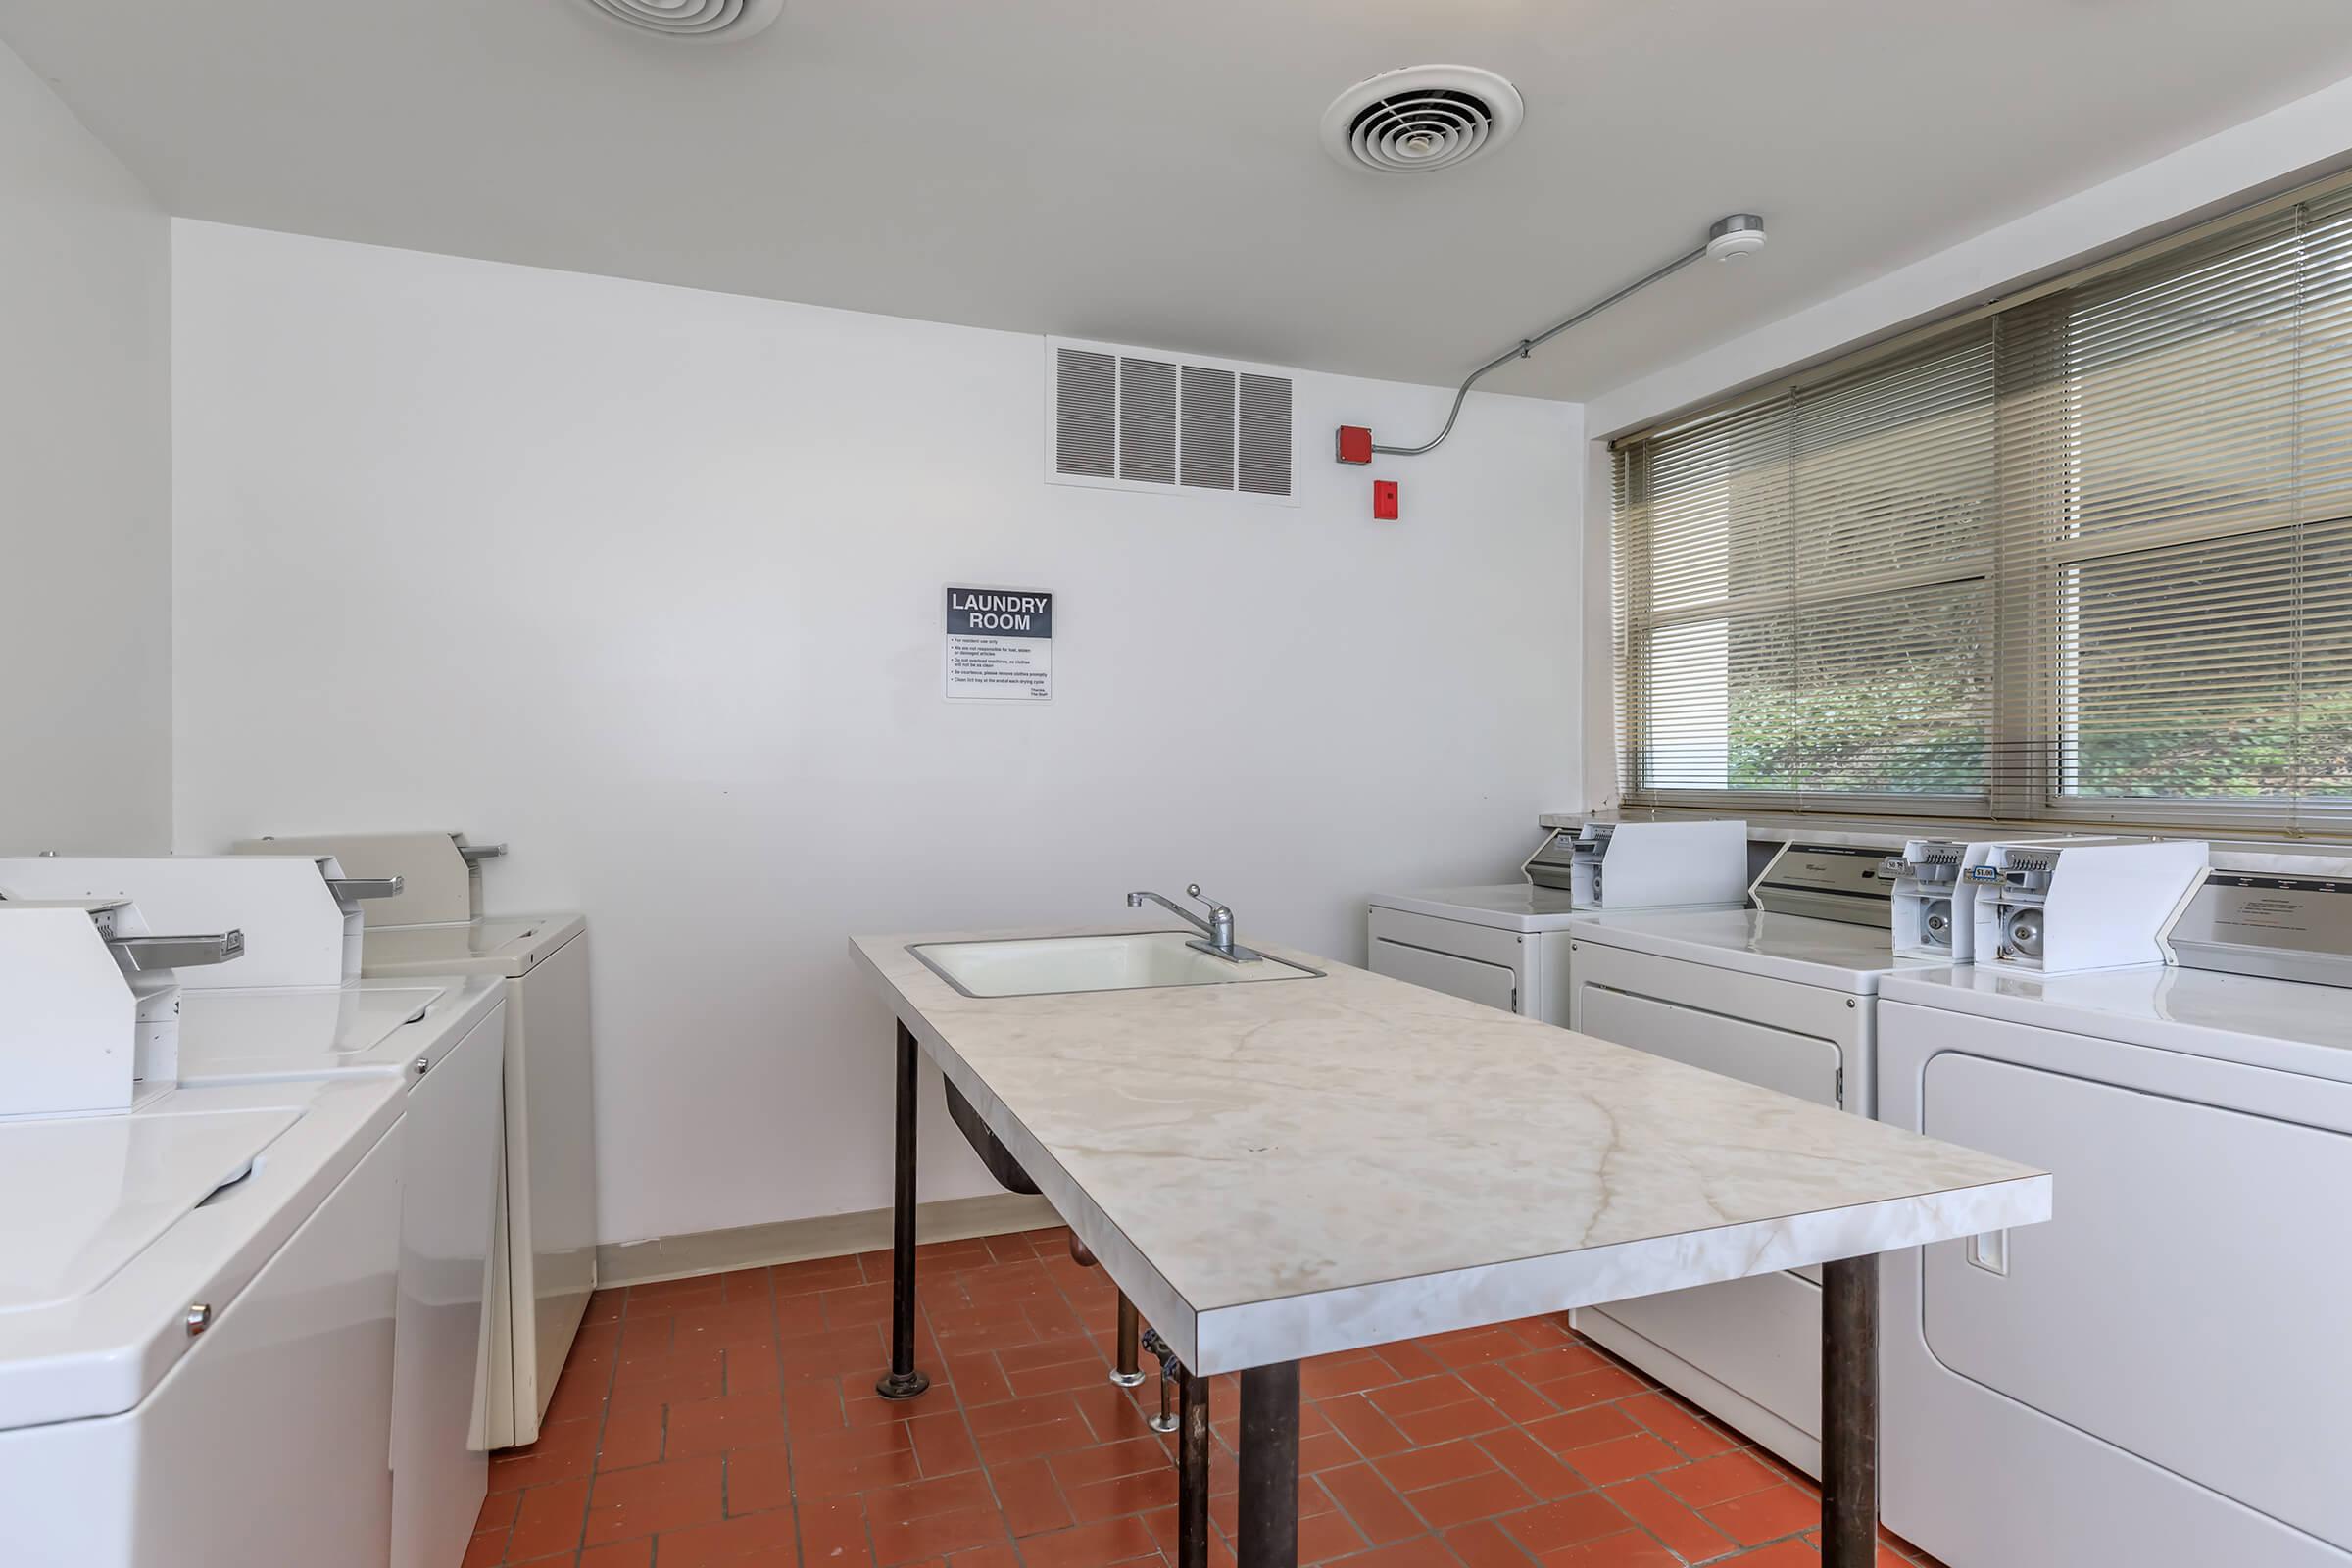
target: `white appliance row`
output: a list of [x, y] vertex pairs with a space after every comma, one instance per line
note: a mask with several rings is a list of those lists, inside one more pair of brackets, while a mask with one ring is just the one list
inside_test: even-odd
[[483, 916], [480, 862], [504, 855], [504, 847], [468, 845], [463, 834], [424, 832], [253, 839], [234, 846], [239, 855], [331, 857], [352, 877], [399, 884], [393, 895], [368, 901], [358, 973], [373, 979], [441, 975], [495, 976], [507, 999], [508, 1020], [502, 1095], [504, 1151], [493, 1241], [490, 1365], [478, 1446], [499, 1448], [536, 1441], [556, 1384], [597, 1283], [598, 1215], [588, 935], [585, 919], [576, 913]]
[[[1635, 911], [1586, 908], [1573, 889], [1474, 889], [1373, 900], [1373, 967], [1457, 993], [1485, 975], [1460, 932], [1483, 929], [1495, 969], [1515, 951], [1535, 976], [1480, 997], [1612, 1040], [2052, 1169], [2058, 1179], [2059, 1218], [2034, 1237], [1987, 1237], [1886, 1259], [1883, 1360], [1886, 1523], [1955, 1567], [2043, 1568], [2125, 1559], [2167, 1567], [2351, 1565], [2352, 1340], [2339, 1329], [2352, 1272], [2338, 1211], [2352, 1163], [2352, 863], [2210, 852], [2205, 844], [2069, 838], [1988, 844], [1841, 834], [1782, 846], [1742, 906]], [[1819, 1296], [1810, 1270], [1580, 1310], [1578, 1328], [1802, 1468], [1819, 1465]]]
[[[315, 897], [339, 870], [312, 859], [238, 863], [223, 887], [274, 883], [246, 924], [156, 920], [115, 885], [138, 864], [46, 859], [0, 863], [0, 1025], [14, 1081], [34, 1086], [0, 1116], [0, 1223], [11, 1244], [0, 1265], [0, 1561], [35, 1568], [301, 1562], [368, 1568], [447, 1565], [463, 1554], [486, 1485], [485, 1456], [469, 1447], [481, 1362], [505, 1003], [491, 981], [346, 986], [341, 929], [350, 898]], [[156, 905], [189, 914], [206, 860], [156, 861]], [[63, 1054], [107, 1062], [107, 1076], [13, 1071]], [[259, 988], [218, 983], [258, 973], [291, 983]], [[302, 953], [318, 967], [271, 968]]]
[[1747, 894], [1750, 845], [1744, 822], [1712, 821], [1688, 823], [1592, 823], [1549, 832], [1523, 865], [1521, 881], [1374, 896], [1368, 907], [1368, 966], [1372, 971], [1563, 1026], [1570, 1024], [1569, 925], [1575, 917], [1606, 908], [1739, 905]]

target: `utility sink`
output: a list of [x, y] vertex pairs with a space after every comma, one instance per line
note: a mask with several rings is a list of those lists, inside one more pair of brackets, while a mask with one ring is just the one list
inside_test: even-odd
[[1234, 962], [1188, 945], [1198, 939], [1188, 932], [1149, 932], [1033, 939], [999, 939], [911, 945], [908, 951], [964, 996], [990, 998], [1245, 983], [1322, 977], [1322, 972], [1260, 956]]

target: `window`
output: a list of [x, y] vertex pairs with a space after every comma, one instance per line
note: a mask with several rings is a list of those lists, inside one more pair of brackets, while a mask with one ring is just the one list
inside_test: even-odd
[[1615, 604], [1622, 785], [1631, 803], [1922, 810], [1944, 815], [2281, 823], [2352, 809], [2352, 192], [2305, 200], [1616, 447]]

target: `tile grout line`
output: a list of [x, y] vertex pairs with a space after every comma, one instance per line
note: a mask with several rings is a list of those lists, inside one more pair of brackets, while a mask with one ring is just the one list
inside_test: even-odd
[[[769, 1354], [774, 1358], [777, 1380], [774, 1397], [783, 1432], [788, 1496], [787, 1505], [792, 1515], [793, 1551], [796, 1563], [803, 1558], [798, 1492], [790, 1486], [793, 1428], [786, 1399], [786, 1384], [774, 1276], [770, 1266], [760, 1265], [758, 1270], [765, 1299]], [[734, 1448], [727, 1448], [721, 1457], [720, 1517], [722, 1523], [731, 1518], [731, 1491], [734, 1480]], [[735, 1349], [730, 1348], [721, 1350], [721, 1397], [731, 1396]], [[652, 1568], [659, 1568], [662, 1545], [657, 1534]], [[666, 1410], [664, 1406], [664, 1461], [666, 1457]]]
[[[1037, 1243], [1028, 1233], [1019, 1233], [1053, 1288], [1056, 1298], [1081, 1326], [1081, 1335], [1092, 1346], [1092, 1337], [1084, 1332], [1084, 1314], [1078, 1304], [1070, 1298], [1067, 1291], [1046, 1265], [1046, 1259], [1036, 1256]], [[1050, 1455], [1038, 1455], [1037, 1460], [1044, 1468], [1044, 1473], [1054, 1490], [1056, 1497], [1070, 1515], [1071, 1523], [1067, 1528], [1074, 1530], [1080, 1527], [1074, 1509], [1069, 1508], [1068, 1499], [1058, 1477], [1053, 1473]], [[1012, 1534], [1008, 1523], [1007, 1534], [1016, 1562], [1026, 1568], [1028, 1556], [1022, 1545], [1022, 1538]], [[1018, 1395], [1014, 1393], [1009, 1373], [997, 1358], [999, 1374], [1004, 1381], [1007, 1394], [1017, 1398]], [[1087, 1419], [1083, 1408], [1074, 1406], [1090, 1437], [1101, 1441], [1101, 1435], [1095, 1431], [1093, 1423]], [[992, 1494], [996, 1485], [992, 1474], [984, 1461], [979, 1460], [976, 1432], [973, 1432], [976, 1461], [981, 1462], [984, 1473], [988, 1473]], [[1159, 1550], [1155, 1540], [1154, 1550], [1157, 1554]], [[969, 1429], [968, 1410], [965, 1419]], [[992, 1357], [997, 1357], [997, 1353], [991, 1350]], [[1055, 1532], [1039, 1532], [1042, 1535]]]
[[[872, 1519], [865, 1503], [864, 1493], [855, 1494], [859, 1528], [865, 1539], [867, 1564], [878, 1564], [880, 1560], [879, 1546], [874, 1538]], [[929, 1316], [922, 1306], [919, 1294], [921, 1274], [918, 1257], [915, 1279], [914, 1320], [919, 1344], [919, 1329], [929, 1323]], [[832, 1304], [824, 1301], [821, 1290], [818, 1303], [828, 1336], [839, 1331], [834, 1325]], [[846, 1429], [849, 1418], [849, 1391], [836, 1376], [836, 1396], [840, 1402]], [[796, 1537], [799, 1500], [798, 1480], [788, 1465], [788, 1483], [792, 1488], [796, 1512]], [[856, 1254], [861, 1281], [865, 1275], [865, 1254]], [[887, 1336], [878, 1334], [877, 1338], [884, 1339], [885, 1355], [891, 1353]], [[911, 1449], [912, 1435], [909, 1431], [906, 1436]], [[779, 1375], [781, 1379], [781, 1348], [779, 1343]], [[894, 1327], [891, 1332], [895, 1334], [895, 1302], [894, 1298]], [[892, 1287], [895, 1293], [895, 1272]], [[879, 1283], [867, 1280], [868, 1285]]]
[[[1046, 1275], [1049, 1282], [1053, 1284], [1056, 1294], [1075, 1320], [1080, 1323], [1082, 1336], [1097, 1354], [1101, 1354], [1100, 1347], [1096, 1343], [1092, 1334], [1086, 1331], [1084, 1311], [1075, 1300], [1071, 1299], [1067, 1288], [1055, 1279], [1051, 1268], [1046, 1268]], [[1122, 1389], [1120, 1394], [1141, 1418], [1144, 1414], [1142, 1403], [1135, 1391]], [[1086, 1423], [1091, 1436], [1096, 1438], [1098, 1444], [1107, 1441], [1102, 1433], [1094, 1431], [1094, 1423], [1087, 1419], [1082, 1407], [1079, 1412], [1081, 1421]], [[1168, 1551], [1158, 1542], [1154, 1533], [1154, 1550], [1164, 1563], [1168, 1560]], [[1053, 1477], [1057, 1494], [1061, 1495], [1066, 1507], [1068, 1497], [1062, 1492], [1058, 1477]], [[1027, 1561], [1026, 1553], [1020, 1551], [1016, 1539], [1015, 1549], [1020, 1561], [1025, 1565]], [[1171, 1467], [1180, 1459], [1180, 1454], [1168, 1454]], [[1038, 1245], [1033, 1238], [1025, 1236], [1034, 1253]], [[1071, 1529], [1079, 1528], [1073, 1509]], [[1164, 1452], [1173, 1446], [1164, 1442], [1160, 1445]], [[1106, 1356], [1103, 1362], [1106, 1375], [1110, 1362]], [[1166, 1434], [1152, 1433], [1154, 1439], [1164, 1439]], [[1220, 1442], [1215, 1436], [1212, 1427], [1211, 1438], [1212, 1444]], [[1140, 1510], [1133, 1516], [1140, 1517], [1145, 1510]], [[1042, 1256], [1039, 1260], [1041, 1266], [1047, 1262]], [[1216, 1529], [1212, 1519], [1211, 1526], [1212, 1535]], [[1139, 1310], [1139, 1335], [1142, 1322]], [[1107, 1281], [1109, 1277], [1105, 1269], [1103, 1276]], [[1117, 1290], [1116, 1284], [1112, 1281], [1112, 1289]], [[1047, 1474], [1052, 1475], [1050, 1463]], [[1006, 1384], [1009, 1390], [1009, 1379]]]
[[[596, 1436], [590, 1454], [588, 1482], [582, 1503], [580, 1526], [574, 1543], [573, 1561], [576, 1568], [584, 1556], [586, 1525], [592, 1516], [596, 1475], [600, 1472], [604, 1441], [611, 1417], [612, 1394], [617, 1381], [620, 1336], [616, 1331], [613, 1344], [612, 1360], [606, 1374], [604, 1397], [599, 1410]], [[623, 1295], [621, 1322], [625, 1323], [629, 1304], [628, 1297]]]
[[[983, 1478], [998, 1508], [1000, 1519], [1004, 1526], [1008, 1548], [1019, 1568], [1026, 1568], [1028, 1554], [1022, 1549], [1021, 1540], [1013, 1531], [1009, 1518], [1005, 1513], [993, 1470], [981, 1454], [976, 1429], [972, 1427], [969, 1409], [958, 1391], [956, 1396], [956, 1409], [967, 1438], [972, 1444], [973, 1461]], [[1050, 1271], [1047, 1276], [1049, 1283], [1053, 1283], [1056, 1294], [1076, 1316], [1077, 1310], [1074, 1303], [1069, 1302], [1060, 1286], [1053, 1281]], [[934, 1348], [940, 1357], [941, 1368], [945, 1371], [945, 1352], [934, 1328]], [[999, 1374], [1004, 1381], [1007, 1394], [1011, 1393], [1010, 1378], [999, 1359], [997, 1364]], [[1061, 1494], [1058, 1478], [1054, 1477], [1049, 1466], [1045, 1474], [1054, 1487], [1058, 1498]], [[1024, 1233], [1019, 1233], [1034, 1254], [1037, 1245]], [[969, 1289], [964, 1286], [964, 1291], [968, 1305]], [[952, 1378], [949, 1387], [955, 1388]], [[1085, 1420], [1082, 1410], [1079, 1419]], [[1073, 1528], [1076, 1517], [1073, 1512]], [[1093, 1430], [1089, 1422], [1090, 1435]]]
[[[1601, 1483], [1577, 1465], [1566, 1453], [1553, 1449], [1527, 1431], [1528, 1424], [1512, 1416], [1462, 1375], [1465, 1368], [1441, 1361], [1442, 1374], [1431, 1374], [1452, 1376], [1468, 1390], [1472, 1397], [1479, 1399], [1505, 1423], [1505, 1427], [1452, 1441], [1465, 1443], [1476, 1446], [1481, 1455], [1487, 1459], [1496, 1473], [1505, 1475], [1524, 1488], [1526, 1483], [1519, 1481], [1486, 1445], [1486, 1440], [1494, 1436], [1495, 1431], [1508, 1429], [1529, 1437], [1544, 1449], [1547, 1456], [1564, 1467], [1583, 1485], [1580, 1491], [1566, 1494], [1556, 1498], [1535, 1498], [1525, 1506], [1487, 1516], [1480, 1520], [1463, 1521], [1463, 1525], [1482, 1522], [1494, 1524], [1511, 1546], [1530, 1562], [1537, 1560], [1531, 1550], [1513, 1534], [1502, 1526], [1502, 1521], [1515, 1515], [1530, 1512], [1551, 1501], [1563, 1501], [1570, 1497], [1584, 1495], [1598, 1496], [1622, 1516], [1628, 1532], [1642, 1534], [1687, 1566], [1692, 1559], [1686, 1559], [1643, 1522], [1632, 1516], [1608, 1492], [1608, 1486], [1627, 1484], [1648, 1479], [1657, 1472], [1642, 1472], [1623, 1478], [1617, 1483]], [[1515, 1358], [1494, 1358], [1470, 1364], [1494, 1366], [1498, 1373], [1512, 1380], [1535, 1396], [1552, 1407], [1551, 1413], [1555, 1415], [1575, 1414], [1588, 1409], [1607, 1408], [1615, 1410], [1634, 1427], [1637, 1434], [1649, 1436], [1666, 1447], [1687, 1465], [1699, 1461], [1664, 1434], [1656, 1431], [1632, 1412], [1624, 1409], [1625, 1401], [1644, 1394], [1661, 1393], [1662, 1389], [1646, 1386], [1637, 1392], [1573, 1410], [1563, 1407], [1552, 1397], [1508, 1367], [1499, 1364], [1499, 1360]], [[1446, 1539], [1446, 1532], [1436, 1527], [1413, 1499], [1412, 1494], [1390, 1485], [1392, 1493], [1424, 1526], [1432, 1537], [1452, 1553], [1453, 1548]], [[1389, 1485], [1378, 1469], [1377, 1462], [1365, 1455], [1344, 1432], [1340, 1434], [1371, 1467], [1374, 1477], [1385, 1485]], [[1669, 1499], [1700, 1519], [1702, 1523], [1712, 1523], [1670, 1493], [1663, 1493]], [[1784, 1538], [1776, 1538], [1775, 1542], [1761, 1543], [1754, 1548], [1741, 1547], [1735, 1541], [1730, 1547], [1730, 1553], [1738, 1553], [1750, 1549], [1760, 1549], [1762, 1545], [1775, 1544]], [[1415, 1444], [1407, 1452], [1428, 1451], [1429, 1447], [1446, 1446]], [[1545, 1347], [1527, 1345], [1522, 1341], [1525, 1353], [1534, 1353]], [[1695, 1561], [1711, 1561], [1720, 1559], [1726, 1553], [1719, 1553], [1714, 1557]], [[1417, 1380], [1399, 1376], [1398, 1384]], [[1335, 1496], [1334, 1500], [1344, 1508], [1346, 1504]], [[1361, 1390], [1367, 1396], [1376, 1390]], [[1616, 1357], [1607, 1357], [1612, 1363], [1616, 1363]], [[1550, 1416], [1543, 1416], [1535, 1419], [1545, 1420]], [[1380, 1387], [1395, 1387], [1399, 1385], [1392, 1384]], [[1379, 1348], [1372, 1348], [1376, 1356]]]
[[[1386, 1477], [1381, 1474], [1376, 1463], [1368, 1456], [1364, 1456], [1366, 1462], [1370, 1467], [1374, 1478], [1385, 1486], [1389, 1486], [1392, 1493], [1425, 1527], [1431, 1539], [1435, 1540], [1443, 1549], [1459, 1560], [1461, 1555], [1446, 1538], [1447, 1533], [1436, 1527], [1412, 1500], [1410, 1494], [1389, 1484]], [[1502, 1515], [1488, 1516], [1486, 1522], [1495, 1523], [1497, 1529], [1511, 1548], [1517, 1551], [1523, 1559], [1531, 1565], [1537, 1565], [1538, 1560], [1533, 1552], [1528, 1548], [1514, 1536], [1507, 1531], [1501, 1529], [1498, 1522]], [[1480, 1453], [1495, 1466], [1496, 1472], [1508, 1475], [1507, 1469], [1499, 1464], [1479, 1441], [1478, 1436], [1459, 1440], [1477, 1445]], [[1524, 1424], [1511, 1417], [1491, 1400], [1485, 1400], [1497, 1416], [1501, 1416], [1511, 1429], [1525, 1432]], [[1458, 1370], [1446, 1366], [1446, 1371], [1464, 1383], [1465, 1388], [1470, 1388], [1472, 1396], [1484, 1400], [1486, 1396], [1460, 1377]], [[1552, 1404], [1555, 1413], [1567, 1413], [1560, 1410], [1555, 1401], [1550, 1400], [1549, 1396], [1542, 1394], [1529, 1386], [1531, 1393], [1535, 1393], [1548, 1403]], [[1413, 1452], [1426, 1451], [1427, 1446], [1416, 1442], [1409, 1449], [1402, 1451]], [[1393, 1364], [1387, 1363], [1385, 1357], [1378, 1357], [1378, 1348], [1374, 1346], [1373, 1349], [1376, 1357], [1382, 1359], [1384, 1364], [1389, 1364], [1393, 1374], [1396, 1370]], [[1541, 1348], [1528, 1346], [1522, 1341], [1523, 1348], [1531, 1353]], [[1397, 1427], [1399, 1436], [1406, 1436], [1400, 1427]], [[1399, 1377], [1399, 1382], [1407, 1382], [1412, 1380]], [[1464, 1525], [1474, 1523], [1482, 1521], [1465, 1521]], [[1365, 1391], [1367, 1395], [1367, 1403], [1371, 1403], [1368, 1396], [1370, 1391]], [[1581, 1472], [1576, 1472], [1579, 1479], [1583, 1479]], [[1541, 1506], [1540, 1501], [1529, 1506]], [[1350, 1447], [1354, 1446], [1353, 1441], [1349, 1439]], [[1481, 1438], [1488, 1434], [1480, 1434]], [[1525, 1387], [1524, 1380], [1520, 1380]], [[1375, 1404], [1374, 1409], [1379, 1409]], [[1343, 1439], [1347, 1436], [1343, 1433]]]
[[[795, 1565], [806, 1559], [801, 1499], [798, 1487], [793, 1485], [795, 1426], [791, 1416], [788, 1394], [789, 1383], [782, 1345], [780, 1300], [773, 1265], [761, 1265], [760, 1271], [767, 1293], [769, 1341], [768, 1349], [774, 1360], [777, 1377], [775, 1396], [782, 1423], [787, 1500], [792, 1516], [792, 1546]], [[734, 1465], [733, 1450], [729, 1450], [722, 1471], [722, 1518], [728, 1515]]]

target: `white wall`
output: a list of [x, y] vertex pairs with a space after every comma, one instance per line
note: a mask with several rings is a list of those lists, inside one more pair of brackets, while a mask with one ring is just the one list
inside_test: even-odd
[[171, 805], [168, 222], [142, 187], [9, 48], [0, 43], [0, 851], [161, 850], [167, 845]]
[[[1200, 882], [1237, 906], [1243, 934], [1359, 957], [1363, 896], [1381, 886], [1505, 878], [1528, 847], [1537, 811], [1575, 804], [1581, 422], [1575, 406], [1480, 396], [1441, 453], [1372, 470], [1403, 479], [1404, 522], [1370, 521], [1368, 473], [1325, 459], [1336, 423], [1435, 427], [1445, 392], [1309, 375], [1298, 383], [1302, 506], [1119, 494], [1042, 483], [1043, 349], [1039, 339], [182, 221], [175, 225], [177, 844], [203, 851], [241, 833], [444, 825], [514, 844], [489, 882], [497, 906], [582, 906], [595, 921], [604, 1227], [609, 1241], [877, 1207], [888, 1201], [888, 1021], [844, 956], [849, 933], [1124, 916], [1123, 890]], [[951, 581], [1051, 588], [1062, 596], [1052, 705], [953, 707], [941, 697], [940, 591]], [[960, 1146], [931, 1145], [926, 1198], [991, 1190]]]

